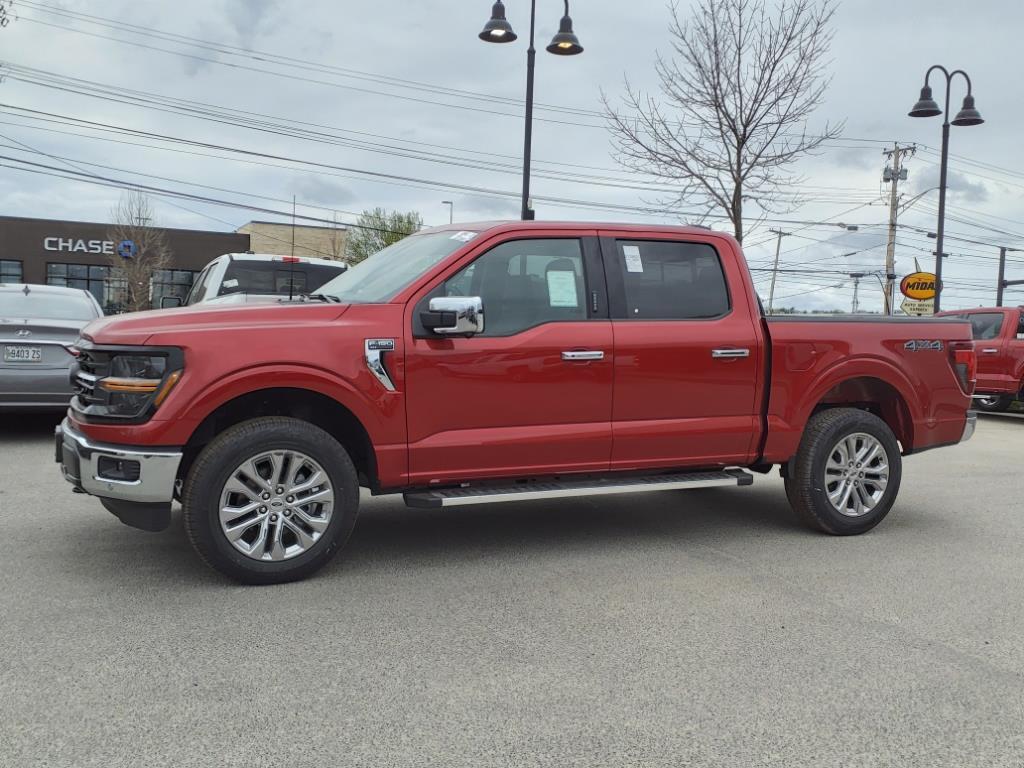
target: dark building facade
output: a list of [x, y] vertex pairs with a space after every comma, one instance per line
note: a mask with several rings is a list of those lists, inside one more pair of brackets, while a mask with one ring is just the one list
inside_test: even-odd
[[[130, 242], [115, 242], [112, 238], [113, 225], [107, 224], [0, 216], [0, 282], [60, 285], [90, 290], [106, 311], [117, 311], [119, 287], [114, 266], [119, 258], [130, 258], [132, 247]], [[159, 307], [161, 298], [166, 295], [185, 296], [197, 273], [212, 259], [226, 253], [241, 253], [250, 250], [250, 234], [164, 228], [172, 255], [169, 267], [153, 274], [151, 281], [151, 299], [153, 306]]]

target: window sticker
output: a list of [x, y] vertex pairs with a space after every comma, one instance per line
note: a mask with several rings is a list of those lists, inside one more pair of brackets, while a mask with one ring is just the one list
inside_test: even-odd
[[640, 254], [640, 250], [638, 246], [630, 245], [624, 245], [623, 252], [627, 272], [636, 273], [643, 273], [643, 265]]
[[453, 234], [450, 239], [465, 242], [467, 242], [471, 240], [475, 237], [477, 233], [472, 231], [460, 231]]
[[558, 271], [554, 270], [546, 273], [549, 297], [549, 306], [554, 307], [578, 307], [578, 301], [575, 272], [571, 271]]

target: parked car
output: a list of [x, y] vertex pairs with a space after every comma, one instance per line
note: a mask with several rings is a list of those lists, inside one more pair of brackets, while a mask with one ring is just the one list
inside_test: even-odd
[[243, 253], [231, 253], [217, 257], [200, 272], [184, 301], [180, 297], [168, 296], [161, 299], [161, 307], [171, 307], [201, 303], [233, 304], [274, 301], [289, 297], [298, 298], [302, 295], [316, 292], [325, 283], [347, 270], [346, 263], [326, 259]]
[[1015, 400], [1024, 400], [1024, 307], [997, 307], [941, 312], [938, 317], [954, 317], [967, 320], [971, 323], [978, 361], [977, 384], [974, 402], [979, 409], [988, 412], [1005, 412]]
[[836, 535], [864, 533], [880, 522], [894, 505], [905, 456], [970, 438], [975, 361], [970, 325], [965, 321], [877, 317], [764, 317], [739, 244], [726, 234], [686, 227], [516, 222], [427, 229], [392, 245], [320, 288], [320, 301], [214, 309], [201, 306], [96, 321], [84, 330], [77, 370], [80, 388], [55, 440], [64, 477], [128, 524], [156, 531], [169, 525], [172, 499], [180, 499], [189, 539], [208, 564], [245, 583], [281, 582], [311, 575], [343, 547], [355, 523], [361, 485], [375, 494], [403, 493], [407, 505], [424, 508], [749, 484], [754, 473], [780, 467], [790, 504], [809, 525]]
[[0, 284], [0, 406], [0, 411], [27, 411], [66, 410], [73, 392], [68, 372], [74, 357], [73, 344], [86, 324], [103, 315], [101, 307], [89, 291], [54, 286], [19, 284]]

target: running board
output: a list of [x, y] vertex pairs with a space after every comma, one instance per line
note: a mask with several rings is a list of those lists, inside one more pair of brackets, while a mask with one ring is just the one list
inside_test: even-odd
[[664, 474], [625, 478], [607, 478], [583, 480], [542, 481], [501, 486], [462, 487], [404, 493], [405, 503], [410, 507], [431, 508], [570, 497], [576, 497], [727, 486], [744, 486], [753, 484], [753, 476], [737, 468], [723, 471]]

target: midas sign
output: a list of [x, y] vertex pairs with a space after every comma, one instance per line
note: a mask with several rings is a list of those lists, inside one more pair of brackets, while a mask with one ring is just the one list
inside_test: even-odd
[[901, 293], [905, 296], [910, 299], [922, 301], [932, 299], [936, 296], [936, 277], [933, 273], [921, 272], [915, 272], [904, 277], [900, 284]]

